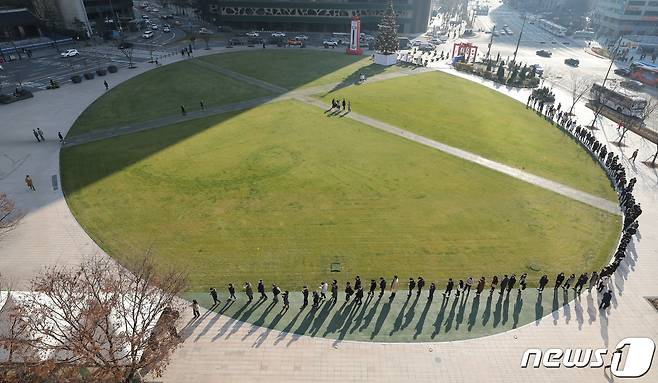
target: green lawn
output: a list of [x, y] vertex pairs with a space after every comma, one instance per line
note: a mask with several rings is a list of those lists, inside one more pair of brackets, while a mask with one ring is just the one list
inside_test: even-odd
[[616, 197], [604, 173], [585, 151], [563, 133], [511, 98], [502, 96], [497, 92], [454, 76], [438, 72], [424, 74], [349, 87], [322, 96], [328, 104], [333, 97], [350, 99], [354, 111], [369, 116], [452, 146], [479, 154], [489, 159], [507, 164], [616, 202]]
[[[191, 121], [169, 127], [64, 149], [61, 156], [62, 182], [70, 208], [88, 233], [109, 253], [120, 260], [137, 255], [151, 247], [163, 266], [190, 267], [192, 291], [203, 291], [212, 285], [264, 278], [290, 290], [329, 279], [345, 280], [359, 274], [366, 278], [398, 274], [404, 279], [420, 275], [444, 285], [445, 278], [529, 272], [533, 283], [539, 273], [592, 271], [601, 267], [608, 258], [618, 236], [620, 218], [487, 169], [344, 118], [325, 116], [320, 109], [296, 101], [269, 104], [244, 112]], [[341, 263], [341, 273], [330, 273], [331, 262]], [[561, 154], [569, 157], [571, 147], [566, 145]]]
[[243, 83], [190, 62], [180, 62], [152, 70], [112, 88], [82, 113], [67, 135], [72, 136], [99, 129], [124, 126], [131, 123], [147, 121], [159, 117], [180, 113], [180, 106], [184, 104], [188, 111], [200, 110], [200, 99], [208, 106], [221, 105], [265, 96], [269, 94], [266, 90]]
[[296, 48], [288, 49], [274, 49], [256, 50], [249, 52], [240, 52], [228, 53], [206, 56], [201, 59], [216, 65], [289, 89], [294, 89], [300, 87], [308, 87], [348, 81], [354, 83], [361, 72], [369, 76], [377, 74], [396, 71], [400, 68], [395, 66], [386, 68], [372, 63], [370, 57], [345, 55], [343, 48], [339, 53], [332, 50], [326, 51], [308, 50]]

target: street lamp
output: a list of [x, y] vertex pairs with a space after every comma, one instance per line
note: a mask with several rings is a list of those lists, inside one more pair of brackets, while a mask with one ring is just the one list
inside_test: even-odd
[[516, 46], [513, 56], [512, 62], [515, 63], [516, 63], [516, 58], [518, 50], [522, 36], [524, 29], [525, 24], [527, 16], [524, 14], [522, 26]]

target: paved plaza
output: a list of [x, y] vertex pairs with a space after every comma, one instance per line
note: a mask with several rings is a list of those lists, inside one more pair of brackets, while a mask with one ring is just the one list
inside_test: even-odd
[[[477, 311], [472, 295], [462, 303], [451, 299], [442, 311], [439, 292], [431, 305], [425, 304], [425, 297], [405, 303], [402, 290], [384, 316], [385, 301], [376, 303], [376, 297], [361, 308], [339, 302], [340, 314], [323, 317], [309, 308], [299, 311], [299, 297], [295, 296], [286, 318], [276, 316], [281, 307], [268, 308], [269, 301], [254, 309], [245, 306], [243, 296], [229, 307], [222, 304], [212, 310], [202, 309], [201, 319], [193, 320], [191, 311], [184, 312], [182, 334], [186, 341], [175, 353], [163, 377], [149, 377], [152, 381], [179, 382], [282, 381], [465, 381], [508, 382], [565, 380], [583, 382], [614, 381], [609, 371], [599, 368], [520, 369], [521, 356], [527, 348], [614, 348], [620, 339], [637, 336], [658, 339], [658, 313], [645, 298], [658, 296], [658, 230], [658, 171], [640, 163], [655, 152], [655, 147], [630, 134], [622, 147], [611, 144], [617, 136], [614, 124], [604, 121], [594, 134], [620, 156], [629, 176], [638, 178], [634, 193], [643, 210], [638, 234], [629, 247], [629, 253], [613, 278], [614, 291], [613, 306], [606, 312], [598, 310], [598, 294], [583, 292], [580, 299], [554, 299], [552, 289], [548, 289], [541, 304], [535, 291], [525, 291], [521, 302], [514, 291], [495, 315], [498, 296], [494, 295], [489, 321], [483, 326], [487, 295], [482, 297]], [[60, 187], [58, 131], [65, 135], [80, 114], [105, 91], [101, 80], [97, 79], [51, 91], [36, 92], [34, 99], [0, 107], [0, 190], [8, 194], [25, 215], [19, 226], [0, 241], [0, 273], [16, 283], [17, 289], [28, 288], [30, 278], [46, 266], [58, 264], [76, 264], [85, 256], [105, 253], [82, 229], [68, 208]], [[411, 133], [359, 114], [355, 111], [350, 117], [365, 124], [481, 165], [610, 212], [618, 213], [617, 205], [578, 190]], [[154, 129], [187, 119], [246, 108], [284, 98], [293, 98], [327, 109], [326, 105], [310, 97], [315, 92], [332, 88], [338, 84], [290, 92], [280, 87], [241, 75], [242, 81], [274, 91], [276, 96], [215, 108], [185, 116], [175, 115], [127, 127], [119, 127], [78, 136], [66, 145], [74, 145], [147, 129]], [[529, 90], [511, 90], [442, 66], [436, 68], [495, 89], [525, 104]], [[113, 86], [153, 68], [151, 64], [143, 64], [138, 68], [109, 75], [105, 78]], [[591, 121], [593, 113], [580, 103], [575, 111], [580, 124]], [[37, 144], [30, 131], [37, 126], [45, 132], [47, 142]], [[655, 366], [648, 374], [635, 381], [658, 381], [658, 370]], [[23, 183], [26, 173], [33, 178], [37, 191], [29, 192]], [[382, 75], [379, 80], [414, 74], [406, 71]], [[626, 159], [638, 147], [640, 151], [637, 162], [631, 163]], [[568, 93], [555, 88], [557, 100], [569, 100]], [[386, 334], [396, 335], [394, 341], [387, 341]], [[222, 70], [222, 75], [235, 76], [231, 71]], [[211, 297], [204, 295], [200, 299], [206, 304]], [[450, 317], [450, 331], [445, 329]]]

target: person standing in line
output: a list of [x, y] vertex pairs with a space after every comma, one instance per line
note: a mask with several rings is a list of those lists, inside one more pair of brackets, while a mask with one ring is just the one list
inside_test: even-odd
[[328, 285], [327, 283], [323, 281], [320, 286], [320, 298], [323, 300], [327, 299], [326, 298], [326, 294], [328, 290]]
[[227, 299], [234, 301], [237, 299], [235, 295], [235, 288], [232, 283], [229, 283], [228, 286], [229, 298]]
[[26, 175], [25, 180], [25, 182], [29, 190], [36, 191], [35, 187], [34, 186], [33, 182], [30, 176], [28, 175]]
[[608, 282], [610, 278], [610, 276], [606, 275], [604, 277], [600, 278], [598, 283], [597, 290], [598, 292], [602, 292], [608, 285]]
[[46, 141], [42, 130], [38, 127], [37, 128], [37, 132], [39, 136], [40, 137], [42, 142], [45, 142]]
[[182, 116], [185, 116], [186, 115], [186, 111], [184, 105], [181, 105], [181, 112]]
[[289, 292], [287, 289], [286, 291], [282, 293], [283, 306], [282, 311], [283, 312], [287, 311], [289, 308]]
[[62, 134], [60, 133], [62, 132], [58, 132], [58, 136], [60, 144], [64, 142], [64, 138]]
[[539, 282], [539, 286], [536, 290], [540, 293], [542, 293], [545, 287], [548, 283], [549, 282], [548, 278], [546, 274], [545, 274], [540, 278]]
[[519, 281], [519, 286], [518, 291], [519, 293], [527, 288], [527, 273], [523, 273], [520, 278]]
[[373, 279], [371, 279], [370, 287], [369, 289], [368, 296], [374, 296], [375, 291], [377, 287], [377, 284], [375, 280]]
[[408, 286], [408, 294], [407, 298], [410, 298], [415, 287], [416, 287], [416, 283], [414, 279], [410, 277], [409, 279]]
[[109, 90], [109, 85], [105, 79], [104, 82], [103, 81], [106, 91]]
[[303, 303], [302, 308], [305, 308], [308, 304], [309, 291], [307, 287], [308, 286], [303, 286], [302, 292], [303, 296]]
[[507, 285], [507, 293], [509, 294], [510, 292], [514, 287], [516, 283], [516, 275], [514, 274], [512, 274], [509, 279]]
[[354, 291], [349, 281], [346, 283], [345, 292], [345, 296], [346, 302], [349, 302], [351, 296], [354, 292]]
[[429, 294], [427, 299], [432, 302], [433, 298], [436, 288], [436, 286], [434, 282], [431, 282], [429, 286]]
[[245, 292], [248, 298], [248, 303], [251, 303], [253, 299], [253, 290], [251, 285], [249, 282], [245, 282], [244, 287]]
[[272, 287], [273, 298], [273, 302], [274, 304], [278, 303], [278, 296], [281, 292], [280, 288], [275, 284], [273, 284]]
[[313, 294], [313, 302], [312, 307], [316, 308], [319, 307], [320, 300], [320, 296], [317, 291], [313, 291], [312, 296]]
[[218, 298], [218, 294], [216, 289], [213, 287], [214, 288], [210, 288], [210, 294], [213, 300], [213, 305], [216, 305], [220, 303], [221, 302]]
[[421, 296], [420, 295], [425, 284], [425, 282], [422, 276], [419, 276], [418, 279], [416, 286], [417, 286], [417, 296]]
[[607, 290], [603, 295], [602, 301], [601, 302], [599, 308], [604, 310], [608, 308], [610, 305], [610, 304], [612, 297], [612, 290]]
[[469, 276], [466, 281], [465, 284], [465, 293], [470, 294], [470, 292], [472, 285], [474, 282], [474, 280], [472, 276]]
[[444, 299], [448, 299], [454, 286], [454, 282], [453, 282], [452, 278], [449, 278], [447, 283], [446, 288], [443, 294], [444, 298]]
[[358, 290], [358, 289], [362, 288], [362, 283], [359, 275], [357, 275], [355, 279], [354, 290]]
[[486, 281], [484, 276], [482, 276], [479, 280], [476, 289], [476, 296], [480, 296], [480, 295], [483, 291], [485, 287]]
[[497, 275], [494, 275], [492, 279], [490, 293], [490, 297], [496, 289], [498, 284], [498, 279]]
[[503, 278], [500, 283], [500, 290], [499, 294], [502, 295], [507, 287], [507, 285], [509, 281], [508, 275], [505, 274]]
[[574, 291], [575, 291], [579, 294], [580, 294], [585, 284], [588, 280], [589, 279], [587, 273], [583, 273], [578, 279], [575, 286], [574, 287]]
[[332, 297], [331, 299], [335, 302], [337, 302], [338, 296], [338, 285], [337, 280], [333, 280], [331, 288]]
[[558, 289], [561, 285], [565, 278], [565, 276], [563, 272], [562, 272], [557, 275], [555, 284], [554, 289], [554, 290]]
[[360, 288], [356, 290], [355, 297], [355, 304], [360, 305], [362, 304], [362, 299], [364, 295], [363, 289], [361, 288]]
[[201, 110], [205, 110], [205, 105], [203, 100], [200, 100], [200, 104]]
[[633, 155], [629, 158], [630, 162], [634, 163], [637, 157], [639, 150], [640, 149], [636, 149], [632, 154]]
[[593, 271], [589, 281], [588, 290], [588, 292], [591, 292], [591, 289], [596, 286], [599, 279], [599, 276], [597, 272], [595, 271]]
[[379, 282], [380, 291], [379, 298], [383, 297], [387, 284], [384, 278], [382, 277], [380, 277]]
[[391, 283], [391, 293], [389, 298], [390, 300], [394, 299], [398, 289], [399, 285], [399, 280], [397, 275], [394, 275], [393, 279]]
[[192, 308], [193, 314], [193, 316], [196, 320], [196, 318], [200, 317], [199, 305], [196, 299], [194, 299], [191, 306]]
[[563, 290], [568, 290], [571, 286], [575, 279], [575, 274], [572, 273], [566, 281], [563, 286]]
[[348, 108], [348, 112], [351, 112], [351, 101], [348, 101], [347, 104]]
[[257, 290], [259, 294], [260, 292], [260, 296], [259, 300], [266, 300], [268, 299], [266, 294], [265, 291], [265, 287], [262, 279], [258, 281]]
[[342, 104], [342, 110], [344, 111], [346, 108], [346, 101], [343, 97]]

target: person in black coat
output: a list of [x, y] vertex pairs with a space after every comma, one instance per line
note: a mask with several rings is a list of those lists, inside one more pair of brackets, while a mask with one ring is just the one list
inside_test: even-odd
[[351, 296], [353, 295], [354, 291], [351, 285], [350, 286], [350, 282], [347, 282], [345, 287], [346, 301], [350, 302], [349, 301]]
[[509, 293], [514, 287], [516, 283], [516, 278], [515, 274], [512, 274], [508, 281], [507, 286], [507, 291], [508, 295]]
[[261, 295], [259, 300], [264, 300], [268, 299], [266, 294], [265, 291], [265, 287], [262, 279], [258, 281], [257, 290], [260, 295]]
[[215, 288], [210, 288], [210, 294], [213, 299], [213, 305], [215, 305], [221, 302], [218, 298], [218, 294]]
[[540, 292], [538, 293], [542, 293], [545, 287], [549, 281], [547, 275], [545, 274], [540, 278], [539, 282], [539, 286], [537, 290]]
[[302, 292], [303, 296], [303, 303], [302, 308], [306, 307], [308, 304], [309, 291], [307, 287], [308, 286], [303, 286]]
[[448, 299], [454, 286], [454, 283], [450, 277], [447, 283], [446, 288], [446, 289], [443, 294], [444, 298]]
[[603, 295], [602, 301], [601, 302], [599, 308], [604, 310], [608, 308], [610, 305], [610, 304], [612, 297], [612, 290], [607, 290]]
[[429, 286], [429, 291], [428, 300], [433, 300], [433, 296], [435, 292], [436, 288], [436, 286], [434, 282], [431, 282]]
[[385, 290], [387, 286], [387, 284], [386, 280], [382, 277], [380, 277], [379, 288], [380, 286], [380, 292], [379, 297], [381, 298], [384, 294]]
[[556, 278], [555, 286], [554, 288], [555, 290], [559, 288], [562, 284], [565, 278], [565, 276], [563, 272], [560, 272]]
[[499, 294], [502, 295], [507, 287], [508, 281], [509, 283], [509, 279], [508, 275], [505, 274], [503, 278], [500, 282], [500, 290]]
[[425, 285], [425, 282], [422, 276], [419, 276], [418, 279], [416, 286], [417, 284], [417, 296], [420, 296], [422, 290]]
[[357, 275], [355, 279], [354, 290], [358, 290], [358, 289], [362, 288], [362, 283], [360, 278], [361, 277]]
[[374, 295], [374, 293], [377, 287], [377, 283], [376, 282], [374, 279], [372, 279], [370, 284], [370, 288], [368, 294], [368, 296]]
[[338, 284], [336, 280], [333, 280], [331, 288], [331, 292], [332, 296], [331, 299], [335, 302], [337, 301], [338, 297]]
[[360, 288], [356, 290], [355, 297], [355, 302], [357, 305], [361, 305], [362, 303], [362, 299], [364, 295], [363, 289], [361, 288]]
[[414, 279], [410, 277], [409, 279], [408, 286], [409, 290], [408, 294], [408, 298], [410, 298], [414, 289], [415, 289], [416, 285], [416, 283]]

